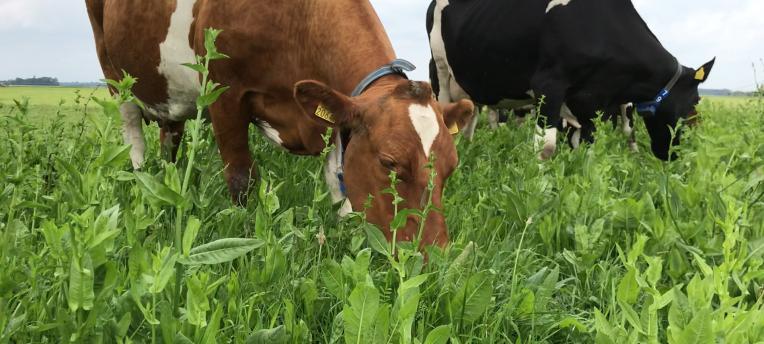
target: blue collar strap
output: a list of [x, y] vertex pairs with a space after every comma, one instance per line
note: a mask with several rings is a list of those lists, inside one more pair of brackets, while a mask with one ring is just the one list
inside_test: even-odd
[[666, 86], [662, 89], [653, 101], [641, 103], [636, 104], [636, 110], [640, 115], [650, 117], [655, 115], [658, 108], [661, 104], [669, 95], [672, 89], [676, 84], [681, 76], [683, 69], [682, 65], [677, 61], [677, 69], [675, 74]]
[[[389, 64], [385, 65], [374, 71], [367, 76], [360, 82], [351, 95], [352, 97], [356, 97], [360, 95], [373, 83], [384, 76], [393, 75], [399, 75], [406, 77], [405, 72], [409, 72], [415, 70], [416, 67], [409, 61], [401, 59], [396, 59]], [[340, 190], [345, 197], [346, 195], [346, 187], [344, 179], [344, 146], [342, 132], [339, 131], [335, 142], [336, 148], [340, 154], [336, 155], [338, 160], [337, 163], [338, 169], [337, 174]]]

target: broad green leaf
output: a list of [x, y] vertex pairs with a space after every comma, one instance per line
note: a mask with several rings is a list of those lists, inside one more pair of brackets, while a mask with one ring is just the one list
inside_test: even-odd
[[217, 343], [217, 338], [219, 334], [220, 327], [220, 323], [223, 315], [223, 306], [219, 303], [212, 315], [208, 325], [205, 329], [204, 335], [201, 342], [203, 344], [213, 344]]
[[80, 309], [87, 310], [92, 309], [95, 297], [93, 289], [94, 279], [94, 273], [91, 259], [89, 254], [85, 253], [81, 259], [75, 254], [72, 255], [69, 276], [68, 305], [71, 312], [75, 312]]
[[186, 312], [189, 323], [198, 327], [203, 327], [207, 326], [206, 312], [210, 310], [209, 301], [205, 292], [205, 287], [197, 276], [193, 275], [186, 279], [187, 289], [187, 312]]
[[639, 315], [636, 312], [630, 305], [624, 302], [619, 301], [619, 306], [620, 306], [624, 316], [629, 324], [637, 330], [640, 334], [646, 334], [646, 333], [642, 326]]
[[639, 235], [637, 238], [637, 242], [633, 245], [631, 250], [629, 251], [627, 260], [627, 264], [631, 265], [635, 264], [644, 251], [645, 245], [648, 241], [648, 237], [644, 235]]
[[250, 336], [246, 339], [246, 344], [285, 344], [289, 342], [289, 337], [284, 326], [280, 324], [280, 326], [270, 329], [261, 329], [256, 331]]
[[648, 264], [648, 268], [645, 272], [645, 276], [648, 282], [653, 288], [657, 288], [657, 284], [661, 277], [662, 273], [663, 264], [663, 260], [659, 257], [649, 257], [644, 257]]
[[162, 264], [160, 270], [156, 272], [156, 274], [152, 284], [149, 290], [150, 293], [155, 294], [161, 293], [165, 288], [167, 284], [174, 275], [175, 264], [178, 258], [177, 254], [175, 250], [169, 249], [163, 259]]
[[203, 245], [197, 247], [191, 250], [189, 256], [178, 260], [185, 265], [210, 265], [223, 263], [232, 261], [264, 245], [264, 241], [257, 239], [231, 238], [229, 239], [222, 239]]
[[181, 333], [179, 332], [178, 332], [175, 337], [173, 343], [176, 344], [194, 344], [194, 342]]
[[400, 211], [399, 211], [391, 222], [390, 227], [391, 231], [394, 231], [403, 228], [408, 220], [409, 216], [414, 216], [420, 212], [414, 209], [405, 209]]
[[184, 257], [189, 257], [191, 249], [201, 227], [201, 223], [199, 219], [193, 216], [191, 216], [188, 220], [185, 231], [184, 231], [182, 240], [183, 252]]
[[451, 334], [451, 325], [443, 325], [436, 328], [429, 332], [423, 344], [446, 344]]
[[366, 226], [365, 231], [366, 229], [367, 239], [369, 246], [377, 252], [387, 257], [391, 256], [390, 250], [390, 246], [387, 240], [382, 232], [375, 226]]
[[124, 165], [129, 161], [130, 157], [129, 153], [130, 153], [130, 145], [116, 146], [107, 146], [103, 148], [99, 157], [95, 160], [94, 164], [99, 167], [114, 168], [118, 168]]
[[208, 69], [202, 64], [195, 64], [189, 63], [185, 63], [181, 65], [184, 66], [200, 74], [208, 73]]
[[447, 290], [455, 289], [463, 277], [467, 272], [468, 268], [471, 267], [476, 254], [476, 246], [473, 242], [469, 242], [449, 267], [446, 273], [444, 285]]
[[152, 175], [142, 172], [134, 172], [139, 185], [144, 192], [144, 195], [151, 201], [159, 205], [172, 206], [183, 206], [185, 202], [182, 196], [160, 182]]
[[197, 107], [202, 108], [206, 108], [215, 103], [222, 94], [227, 91], [230, 87], [226, 86], [215, 89], [208, 94], [203, 95], [197, 98]]
[[368, 275], [371, 256], [371, 249], [364, 249], [357, 254], [355, 262], [354, 262], [352, 271], [354, 279], [356, 283], [363, 283]]
[[699, 311], [685, 328], [681, 336], [681, 341], [684, 343], [699, 344], [714, 344], [716, 342], [713, 330], [711, 311], [707, 309]]
[[350, 343], [361, 344], [373, 337], [374, 319], [376, 318], [379, 306], [379, 293], [373, 285], [359, 284], [351, 294], [346, 305], [342, 313], [345, 326], [345, 335], [346, 343]]
[[493, 276], [487, 272], [479, 272], [471, 277], [463, 283], [451, 299], [450, 304], [452, 314], [452, 322], [457, 323], [465, 322], [471, 323], [479, 319], [489, 306], [491, 302], [491, 298], [493, 291], [492, 280], [493, 282]]
[[347, 287], [345, 279], [345, 275], [342, 270], [342, 268], [335, 260], [324, 260], [323, 268], [321, 270], [321, 280], [326, 290], [340, 300], [344, 299], [347, 294]]

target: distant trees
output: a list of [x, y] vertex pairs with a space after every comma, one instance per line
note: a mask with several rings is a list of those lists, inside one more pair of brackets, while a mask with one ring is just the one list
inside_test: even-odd
[[7, 85], [20, 86], [59, 86], [60, 84], [57, 78], [49, 77], [35, 77], [29, 78], [17, 78], [13, 80], [9, 80], [4, 82], [0, 82]]

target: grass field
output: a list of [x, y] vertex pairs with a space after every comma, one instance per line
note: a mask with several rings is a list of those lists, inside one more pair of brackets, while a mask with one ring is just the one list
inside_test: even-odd
[[[460, 166], [449, 181], [443, 200], [452, 243], [446, 250], [430, 249], [428, 262], [403, 244], [397, 260], [360, 215], [339, 220], [324, 192], [320, 159], [295, 157], [274, 148], [254, 133], [251, 145], [263, 180], [257, 185], [246, 208], [231, 206], [221, 173], [222, 165], [208, 126], [201, 127], [187, 192], [181, 190], [192, 146], [189, 134], [176, 167], [160, 160], [156, 125], [147, 127], [148, 162], [142, 172], [131, 171], [127, 147], [122, 144], [118, 116], [64, 89], [0, 89], [0, 312], [0, 343], [344, 343], [720, 343], [755, 343], [764, 341], [764, 100], [704, 99], [702, 125], [686, 132], [678, 161], [664, 163], [652, 157], [643, 123], [638, 121], [640, 153], [629, 152], [624, 135], [601, 124], [596, 144], [573, 151], [564, 146], [550, 162], [537, 161], [530, 127], [479, 128], [474, 142], [459, 139]], [[19, 109], [7, 100], [29, 95], [30, 107]], [[59, 97], [68, 99], [59, 112]]]

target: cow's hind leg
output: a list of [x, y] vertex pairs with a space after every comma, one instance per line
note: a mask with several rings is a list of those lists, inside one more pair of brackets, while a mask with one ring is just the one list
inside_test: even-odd
[[123, 136], [125, 143], [131, 145], [130, 155], [132, 164], [134, 169], [140, 169], [144, 163], [145, 145], [145, 141], [143, 131], [143, 122], [142, 111], [138, 105], [131, 102], [121, 104], [120, 111], [123, 121]]
[[175, 122], [169, 121], [162, 124], [160, 130], [160, 141], [163, 154], [166, 160], [173, 162], [177, 161], [177, 154], [183, 137], [184, 129], [184, 122]]

